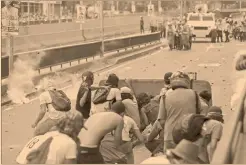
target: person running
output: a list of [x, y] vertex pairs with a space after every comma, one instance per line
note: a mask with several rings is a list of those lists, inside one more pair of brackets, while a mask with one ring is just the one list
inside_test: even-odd
[[128, 116], [132, 118], [136, 123], [139, 129], [141, 126], [140, 116], [138, 108], [138, 104], [135, 97], [133, 96], [132, 91], [130, 88], [126, 87], [123, 87], [120, 89], [121, 93], [122, 103], [123, 103], [126, 109], [125, 108], [126, 113], [125, 111], [126, 116]]
[[91, 115], [101, 112], [105, 112], [110, 110], [113, 103], [115, 103], [117, 101], [121, 101], [121, 93], [118, 87], [119, 79], [117, 75], [112, 73], [112, 74], [109, 75], [107, 81], [106, 79], [106, 83], [103, 85], [107, 88], [109, 88], [109, 91], [106, 99], [104, 103], [100, 104], [93, 104], [93, 107], [91, 111]]
[[[35, 128], [34, 135], [34, 136], [41, 135], [45, 134], [46, 133], [54, 126], [59, 122], [59, 120], [65, 117], [66, 112], [56, 110], [52, 104], [52, 98], [50, 92], [50, 91], [54, 91], [55, 89], [53, 81], [46, 79], [44, 79], [43, 84], [44, 82], [44, 87], [45, 91], [39, 96], [40, 106], [40, 111], [35, 121], [32, 125], [32, 128]], [[44, 119], [45, 115], [47, 115], [47, 117], [44, 121], [40, 123], [41, 120]]]
[[84, 119], [87, 120], [89, 117], [91, 109], [91, 85], [93, 84], [94, 80], [94, 76], [92, 72], [88, 71], [82, 74], [82, 83], [77, 94], [76, 106], [76, 110], [77, 110], [82, 114]]
[[84, 126], [88, 129], [83, 128], [78, 136], [81, 142], [79, 151], [78, 162], [80, 164], [104, 164], [104, 161], [99, 149], [101, 140], [103, 139], [105, 135], [111, 132], [113, 133], [116, 147], [119, 147], [122, 143], [122, 133], [124, 126], [124, 122], [123, 117], [125, 112], [125, 108], [124, 104], [120, 101], [116, 101], [112, 106], [112, 111], [108, 112], [103, 112], [95, 114], [89, 117]]

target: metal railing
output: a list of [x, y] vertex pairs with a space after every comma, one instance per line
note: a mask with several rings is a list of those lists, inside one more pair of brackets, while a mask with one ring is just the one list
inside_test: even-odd
[[[18, 36], [14, 37], [14, 53], [18, 53], [22, 52], [29, 51], [46, 48], [50, 48], [52, 47], [65, 45], [75, 43], [87, 43], [93, 41], [99, 41], [100, 39], [101, 31], [100, 27], [95, 27], [97, 28], [86, 28], [82, 31], [83, 30], [78, 30], [62, 31], [54, 33], [45, 33], [41, 34], [31, 35]], [[127, 35], [140, 33], [140, 31], [139, 24], [134, 23], [136, 24], [122, 24], [121, 26], [117, 25], [113, 26], [108, 26], [104, 28], [104, 34], [106, 39], [118, 37], [123, 35]], [[6, 39], [2, 38], [2, 56], [6, 56]]]
[[242, 143], [246, 143], [244, 140], [243, 142], [243, 136], [245, 136], [246, 130], [243, 126], [244, 120], [244, 104], [246, 97], [246, 84], [245, 84], [237, 104], [236, 107], [235, 112], [231, 114], [230, 121], [227, 122], [224, 126], [223, 132], [223, 136], [218, 145], [213, 157], [211, 164], [233, 164], [238, 163], [236, 164], [242, 163], [246, 163], [246, 162], [237, 162], [245, 156], [245, 153], [241, 153], [240, 147], [242, 146]]
[[[15, 60], [20, 56], [28, 56], [33, 57], [38, 56], [41, 52], [45, 54], [42, 59], [37, 69], [45, 68], [56, 65], [61, 65], [61, 64], [76, 60], [89, 58], [100, 54], [101, 52], [102, 41], [93, 41], [93, 42], [81, 44], [75, 44], [63, 46], [58, 46], [56, 47], [43, 49], [32, 51], [20, 53], [14, 55], [14, 60]], [[104, 41], [105, 45], [104, 46], [105, 52], [110, 53], [108, 52], [116, 51], [122, 49], [127, 49], [128, 47], [132, 47], [138, 45], [140, 45], [160, 40], [160, 33], [158, 32], [156, 33], [141, 35], [130, 36], [112, 39], [109, 39]], [[5, 56], [1, 58], [1, 64], [2, 79], [8, 77], [9, 73], [9, 56]]]

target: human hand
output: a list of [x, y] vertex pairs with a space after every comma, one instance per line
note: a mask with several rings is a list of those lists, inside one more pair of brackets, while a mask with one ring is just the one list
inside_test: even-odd
[[35, 123], [31, 125], [33, 127], [31, 128], [36, 128], [37, 124]]

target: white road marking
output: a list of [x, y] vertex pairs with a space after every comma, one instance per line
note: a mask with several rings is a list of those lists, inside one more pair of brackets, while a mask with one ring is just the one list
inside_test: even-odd
[[[135, 60], [140, 60], [145, 58], [149, 58], [148, 54], [147, 56], [140, 57], [136, 59], [126, 62], [122, 64], [116, 65], [115, 67], [108, 69], [107, 69], [103, 71], [99, 71], [100, 75], [104, 75], [110, 72], [114, 72], [113, 71], [121, 68], [125, 68], [126, 66], [135, 62], [137, 61]], [[4, 110], [3, 111], [3, 112], [12, 110], [17, 107], [23, 105], [23, 104], [19, 105], [13, 105], [13, 106], [8, 108]], [[61, 88], [61, 90], [65, 90], [75, 85], [72, 85], [74, 84], [70, 85], [69, 85], [65, 87]], [[40, 98], [37, 98], [39, 97], [32, 99], [29, 100], [29, 104], [30, 103]], [[157, 54], [161, 52], [159, 51], [161, 50], [157, 51], [156, 52], [151, 54], [152, 56]], [[80, 82], [81, 81], [77, 82], [80, 83]]]
[[211, 49], [217, 49], [224, 48], [224, 44], [220, 44], [218, 47], [217, 44], [211, 44], [207, 47], [206, 52], [207, 52]]
[[246, 44], [241, 43], [239, 44], [235, 44], [238, 46], [244, 46]]
[[206, 64], [198, 64], [199, 67], [218, 67], [222, 65], [218, 63], [208, 63]]

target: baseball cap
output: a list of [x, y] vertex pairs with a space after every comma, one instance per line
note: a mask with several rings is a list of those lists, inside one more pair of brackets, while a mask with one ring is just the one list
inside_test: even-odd
[[125, 93], [130, 94], [132, 93], [131, 89], [127, 87], [123, 87], [120, 89], [121, 93]]

